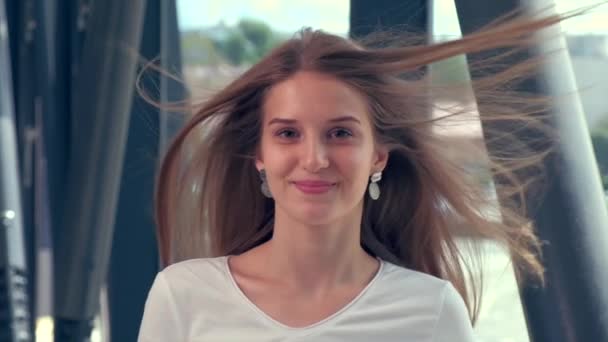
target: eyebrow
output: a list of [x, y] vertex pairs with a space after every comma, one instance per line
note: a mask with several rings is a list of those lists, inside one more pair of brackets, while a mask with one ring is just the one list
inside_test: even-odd
[[[340, 122], [354, 122], [360, 124], [360, 120], [353, 116], [343, 116], [335, 118], [329, 120], [329, 122], [333, 123]], [[274, 118], [268, 122], [268, 125], [277, 124], [293, 124], [297, 122], [298, 121], [294, 119]]]

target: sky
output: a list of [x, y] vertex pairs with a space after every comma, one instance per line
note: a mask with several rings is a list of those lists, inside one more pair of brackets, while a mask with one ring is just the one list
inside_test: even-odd
[[[227, 24], [233, 24], [243, 17], [259, 19], [269, 23], [273, 29], [288, 33], [294, 32], [304, 26], [308, 26], [339, 34], [344, 34], [348, 33], [349, 0], [177, 0], [178, 14], [181, 29], [188, 29], [213, 26], [223, 20]], [[608, 34], [608, 4], [596, 8], [593, 13], [581, 17], [568, 20], [562, 24], [565, 32], [574, 34], [591, 33]], [[436, 29], [438, 34], [451, 35], [459, 35], [459, 29], [454, 15], [455, 11], [452, 0], [435, 0], [435, 9], [442, 20], [436, 21]], [[556, 0], [556, 9], [560, 13], [582, 7], [597, 4], [599, 0]], [[406, 3], [403, 9], [411, 10]]]

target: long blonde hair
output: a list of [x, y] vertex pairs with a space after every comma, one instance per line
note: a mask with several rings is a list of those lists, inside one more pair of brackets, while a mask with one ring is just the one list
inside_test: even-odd
[[[502, 58], [531, 43], [534, 32], [563, 20], [563, 16], [554, 15], [536, 19], [517, 17], [497, 23], [457, 40], [427, 45], [409, 45], [410, 40], [402, 40], [400, 46], [374, 47], [320, 31], [305, 29], [279, 46], [204, 104], [187, 123], [168, 148], [159, 173], [156, 197], [156, 216], [161, 257], [164, 264], [195, 257], [240, 254], [272, 238], [274, 203], [260, 192], [260, 179], [254, 164], [255, 151], [260, 140], [262, 107], [265, 95], [272, 86], [303, 70], [314, 71], [330, 75], [352, 86], [367, 98], [377, 141], [389, 147], [390, 153], [381, 183], [382, 195], [378, 201], [364, 201], [361, 244], [369, 253], [399, 265], [449, 280], [465, 299], [473, 322], [477, 316], [481, 294], [479, 284], [468, 280], [478, 279], [480, 265], [470, 258], [456, 238], [459, 234], [497, 241], [508, 248], [518, 271], [542, 281], [544, 269], [539, 261], [540, 244], [523, 208], [532, 174], [539, 176], [539, 162], [549, 153], [553, 137], [544, 128], [542, 114], [548, 102], [542, 99], [511, 91], [514, 84], [526, 78], [539, 64], [533, 59], [516, 65], [503, 65]], [[443, 108], [446, 114], [439, 118], [428, 115], [435, 94], [471, 86], [474, 90], [482, 121], [508, 125], [513, 130], [523, 127], [538, 132], [536, 142], [545, 141], [543, 148], [516, 139], [509, 131], [483, 132], [499, 149], [487, 157], [484, 167], [493, 178], [497, 199], [501, 206], [499, 219], [490, 217], [483, 209], [494, 203], [485, 186], [450, 151], [471, 146], [447, 139], [434, 128], [443, 121], [467, 115], [472, 109], [459, 107]], [[503, 48], [509, 49], [474, 66], [473, 79], [467, 84], [442, 87], [432, 85], [427, 74], [419, 71], [431, 63], [453, 56]], [[453, 229], [458, 221], [458, 233]]]

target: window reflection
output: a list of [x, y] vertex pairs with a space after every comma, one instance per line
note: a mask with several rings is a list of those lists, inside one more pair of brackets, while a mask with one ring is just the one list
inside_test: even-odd
[[[471, 242], [481, 244], [484, 277], [481, 308], [475, 330], [478, 341], [529, 342], [527, 329], [515, 277], [508, 252], [494, 241], [473, 241], [464, 237], [459, 243], [466, 244]], [[495, 197], [493, 182], [489, 177], [483, 162], [486, 158], [481, 126], [473, 94], [471, 89], [465, 90], [449, 98], [436, 98], [433, 107], [433, 116], [440, 117], [446, 108], [461, 107], [467, 114], [456, 119], [443, 120], [443, 124], [436, 128], [449, 139], [469, 140], [472, 149], [467, 151], [453, 151], [453, 154], [468, 155], [471, 163], [467, 166], [479, 181], [486, 184], [490, 200]], [[461, 38], [461, 33], [453, 0], [434, 0], [432, 19], [432, 32], [434, 41], [444, 41]], [[454, 83], [461, 84], [470, 79], [465, 56], [456, 56], [431, 65], [430, 70], [431, 81], [438, 85]], [[489, 204], [485, 211], [499, 219], [498, 203]]]

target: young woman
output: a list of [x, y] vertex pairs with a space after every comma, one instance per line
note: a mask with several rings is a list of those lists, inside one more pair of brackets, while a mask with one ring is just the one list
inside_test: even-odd
[[[485, 165], [500, 180], [495, 185], [501, 207], [502, 220], [491, 219], [481, 209], [490, 203], [485, 185], [469, 175], [470, 171], [448, 154], [454, 144], [434, 129], [440, 120], [429, 118], [431, 95], [436, 93], [421, 69], [428, 64], [455, 55], [525, 44], [535, 31], [563, 20], [557, 16], [538, 19], [511, 19], [456, 41], [429, 45], [371, 48], [347, 39], [317, 31], [306, 30], [281, 45], [202, 106], [173, 142], [161, 167], [157, 196], [157, 214], [162, 261], [170, 265], [158, 274], [149, 294], [140, 331], [139, 341], [474, 341], [472, 323], [478, 310], [479, 294], [471, 276], [477, 272], [457, 242], [454, 226], [459, 225], [459, 233], [497, 241], [508, 247], [518, 267], [542, 280], [542, 269], [536, 257], [538, 244], [530, 224], [509, 200], [524, 190], [517, 172], [544, 151], [526, 149], [523, 143], [509, 144], [509, 134], [496, 135], [493, 141], [505, 143], [499, 159], [491, 155]], [[502, 69], [484, 68], [494, 73], [476, 75], [472, 82], [484, 120], [524, 122], [530, 130], [539, 121], [531, 114], [530, 99], [520, 99], [502, 90], [535, 68], [532, 62]], [[462, 114], [454, 109], [445, 116]], [[518, 105], [527, 110], [518, 114]]]

